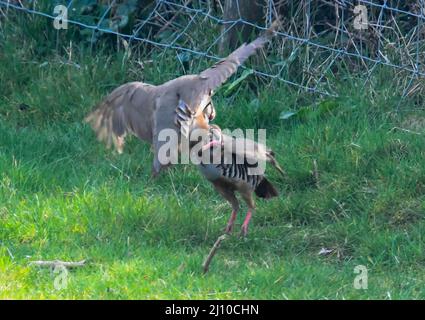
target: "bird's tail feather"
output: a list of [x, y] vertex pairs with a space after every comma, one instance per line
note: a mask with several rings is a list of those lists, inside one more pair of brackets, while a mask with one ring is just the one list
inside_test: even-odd
[[269, 199], [270, 198], [276, 197], [278, 196], [278, 192], [274, 186], [265, 178], [262, 179], [262, 180], [255, 190], [256, 195], [261, 198]]

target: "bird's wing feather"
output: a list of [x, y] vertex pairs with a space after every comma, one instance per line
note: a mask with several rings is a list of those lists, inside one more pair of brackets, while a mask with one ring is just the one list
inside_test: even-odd
[[130, 133], [136, 135], [139, 139], [152, 143], [152, 116], [154, 109], [153, 93], [156, 87], [139, 82], [132, 82], [123, 85], [117, 88], [106, 97], [85, 119], [86, 122], [90, 123], [97, 136], [100, 141], [104, 141], [109, 148], [113, 143], [119, 152], [122, 152], [125, 136]]
[[277, 19], [266, 32], [255, 40], [248, 44], [244, 44], [234, 51], [226, 58], [200, 73], [200, 77], [205, 80], [204, 85], [208, 90], [214, 90], [227, 80], [232, 74], [236, 72], [237, 68], [245, 62], [249, 57], [255, 53], [257, 49], [262, 48], [274, 33], [279, 24]]

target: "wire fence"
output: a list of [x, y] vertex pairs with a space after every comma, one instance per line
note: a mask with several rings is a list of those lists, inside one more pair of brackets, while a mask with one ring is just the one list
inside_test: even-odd
[[[163, 54], [172, 50], [175, 58], [180, 64], [194, 64], [200, 61], [219, 61], [223, 43], [228, 35], [242, 26], [251, 28], [252, 34], [258, 34], [267, 28], [277, 16], [281, 16], [282, 24], [268, 56], [267, 62], [250, 65], [254, 73], [261, 78], [277, 80], [303, 90], [326, 95], [336, 95], [331, 80], [342, 73], [342, 69], [365, 75], [365, 84], [369, 81], [373, 73], [385, 67], [399, 72], [403, 83], [403, 97], [423, 90], [420, 81], [425, 75], [424, 65], [425, 51], [424, 38], [425, 0], [411, 1], [383, 0], [379, 1], [317, 0], [288, 1], [284, 0], [262, 0], [262, 23], [244, 17], [242, 0], [226, 0], [236, 2], [236, 19], [227, 19], [223, 0], [170, 0], [143, 1], [143, 15], [131, 23], [120, 23], [128, 17], [118, 10], [122, 7], [122, 1], [98, 1], [98, 10], [85, 15], [81, 7], [81, 1], [67, 0], [50, 2], [40, 1], [0, 0], [0, 13], [6, 15], [10, 10], [44, 17], [65, 25], [70, 25], [89, 37], [92, 45], [103, 35], [113, 35], [131, 43], [139, 43], [158, 49]], [[52, 11], [53, 7], [63, 4], [67, 11]]]

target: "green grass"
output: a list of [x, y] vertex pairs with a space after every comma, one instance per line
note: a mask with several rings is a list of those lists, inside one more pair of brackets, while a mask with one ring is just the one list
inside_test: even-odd
[[[92, 131], [81, 121], [86, 113], [112, 88], [127, 81], [138, 79], [158, 83], [179, 75], [180, 69], [166, 56], [141, 70], [133, 60], [124, 60], [122, 55], [91, 54], [83, 48], [74, 54], [74, 61], [81, 67], [63, 63], [63, 57], [35, 50], [39, 44], [30, 36], [17, 37], [21, 44], [3, 34], [0, 45], [0, 299], [84, 298], [117, 299], [203, 298], [294, 299], [388, 299], [425, 298], [425, 219], [425, 174], [424, 157], [425, 113], [416, 109], [414, 100], [404, 99], [401, 113], [395, 113], [401, 90], [391, 80], [394, 75], [389, 70], [379, 70], [373, 76], [371, 86], [362, 87], [364, 78], [339, 79], [335, 84], [340, 95], [335, 108], [327, 112], [309, 111], [306, 116], [283, 121], [278, 119], [280, 112], [307, 106], [309, 110], [329, 102], [278, 84], [261, 87], [258, 97], [244, 83], [231, 98], [216, 96], [217, 124], [224, 128], [267, 128], [269, 146], [273, 147], [287, 173], [285, 180], [269, 167], [267, 174], [281, 192], [281, 196], [268, 202], [257, 200], [257, 208], [247, 240], [232, 236], [223, 243], [206, 276], [202, 274], [201, 265], [209, 250], [227, 222], [230, 208], [201, 177], [195, 166], [178, 166], [164, 173], [156, 181], [150, 178], [152, 156], [149, 146], [132, 139], [120, 157], [97, 142]], [[87, 266], [69, 271], [68, 286], [60, 290], [55, 289], [54, 282], [58, 274], [29, 265], [30, 260], [88, 260]], [[356, 265], [365, 265], [368, 269], [368, 290], [358, 290], [353, 287]], [[317, 161], [319, 181], [313, 175], [313, 161]], [[333, 249], [330, 255], [318, 255], [321, 248]], [[255, 98], [259, 98], [259, 107], [249, 103]], [[22, 104], [29, 106], [24, 111], [18, 107]]]

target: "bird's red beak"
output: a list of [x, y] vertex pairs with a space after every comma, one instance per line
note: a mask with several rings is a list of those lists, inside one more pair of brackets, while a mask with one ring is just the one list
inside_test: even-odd
[[221, 129], [217, 126], [210, 126], [210, 141], [204, 145], [203, 145], [201, 150], [204, 151], [217, 146], [222, 146], [222, 142]]
[[214, 148], [216, 146], [221, 146], [221, 141], [214, 140], [212, 141], [211, 141], [203, 146], [202, 147], [202, 151], [209, 150], [207, 149]]

